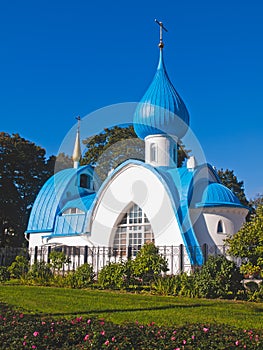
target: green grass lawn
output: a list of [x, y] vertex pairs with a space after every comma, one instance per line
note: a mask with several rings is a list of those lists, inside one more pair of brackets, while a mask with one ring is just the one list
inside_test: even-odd
[[252, 303], [236, 301], [198, 299], [191, 299], [183, 297], [167, 297], [145, 294], [136, 294], [96, 290], [79, 290], [60, 288], [15, 285], [0, 285], [0, 301], [19, 309], [26, 313], [56, 316], [60, 317], [85, 316], [89, 317], [94, 316], [118, 323], [139, 321], [141, 323], [149, 323], [153, 321], [158, 325], [183, 325], [186, 323], [215, 323], [219, 324], [221, 323], [242, 328], [247, 328], [262, 329], [263, 321], [263, 303]]

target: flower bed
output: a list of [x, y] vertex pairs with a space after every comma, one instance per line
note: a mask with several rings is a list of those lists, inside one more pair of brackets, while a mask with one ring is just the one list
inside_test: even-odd
[[173, 350], [204, 349], [229, 349], [263, 349], [263, 331], [246, 330], [234, 329], [224, 325], [218, 325], [188, 324], [183, 327], [159, 327], [153, 322], [147, 325], [143, 325], [138, 323], [117, 325], [107, 321], [96, 319], [90, 319], [79, 317], [72, 319], [55, 319], [18, 313], [14, 311], [5, 304], [0, 303], [0, 329], [1, 349], [109, 349], [122, 350], [131, 349], [158, 350], [169, 349]]

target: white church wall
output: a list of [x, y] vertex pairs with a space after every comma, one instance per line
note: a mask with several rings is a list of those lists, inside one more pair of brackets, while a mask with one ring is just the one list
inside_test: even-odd
[[[245, 220], [248, 210], [244, 208], [218, 207], [212, 207], [214, 208], [192, 209], [191, 212], [191, 216], [194, 223], [194, 229], [196, 233], [198, 240], [201, 246], [205, 243], [211, 246], [216, 245], [220, 248], [225, 244], [224, 240], [229, 236], [234, 235], [241, 227]], [[218, 225], [221, 221], [222, 228], [222, 232], [218, 232]]]
[[143, 166], [133, 165], [127, 166], [114, 175], [102, 191], [94, 209], [91, 221], [91, 236], [90, 240], [96, 245], [101, 246], [107, 246], [112, 245], [117, 223], [121, 216], [125, 214], [130, 203], [135, 203], [144, 210], [150, 222], [154, 234], [155, 244], [160, 246], [165, 245], [178, 245], [183, 244], [183, 241], [175, 214], [176, 211], [163, 183], [159, 177], [150, 170]]

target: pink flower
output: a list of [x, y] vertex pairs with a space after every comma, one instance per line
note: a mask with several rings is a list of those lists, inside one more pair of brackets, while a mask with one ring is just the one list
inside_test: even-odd
[[111, 341], [112, 340], [113, 343], [115, 341], [115, 337], [112, 337]]
[[27, 339], [27, 336], [24, 336], [24, 339]]
[[195, 338], [195, 336], [193, 334], [191, 338], [194, 340]]
[[176, 348], [173, 350], [180, 350], [180, 348]]
[[24, 314], [22, 313], [18, 316], [21, 318], [25, 317], [24, 316]]
[[32, 349], [36, 349], [37, 347], [34, 345], [32, 345]]
[[110, 344], [109, 340], [106, 340], [104, 344], [107, 346]]
[[91, 320], [89, 318], [87, 321], [87, 324], [90, 324], [91, 322]]
[[39, 332], [36, 331], [32, 334], [36, 337], [39, 335]]
[[172, 341], [176, 340], [176, 337], [172, 336], [171, 339]]
[[105, 330], [101, 331], [101, 335], [104, 336], [105, 335], [105, 331], [103, 331]]
[[89, 339], [89, 335], [87, 335], [89, 334], [85, 335], [84, 340], [85, 341], [87, 341]]
[[27, 344], [24, 340], [23, 345], [23, 346], [27, 346], [25, 345]]
[[237, 346], [240, 344], [238, 340], [235, 342], [236, 347]]
[[186, 344], [186, 340], [184, 340], [181, 342], [185, 345]]
[[203, 330], [205, 333], [209, 331], [209, 328], [204, 327]]
[[47, 323], [43, 321], [42, 322], [41, 324], [44, 325]]

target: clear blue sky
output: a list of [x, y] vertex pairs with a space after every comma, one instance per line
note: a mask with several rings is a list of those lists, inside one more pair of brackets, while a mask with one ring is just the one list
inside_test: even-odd
[[163, 21], [169, 32], [165, 36], [165, 60], [168, 73], [175, 87], [184, 100], [190, 113], [192, 129], [202, 145], [208, 161], [217, 167], [233, 169], [240, 180], [244, 180], [247, 197], [254, 197], [257, 192], [263, 193], [263, 164], [262, 157], [263, 135], [263, 42], [263, 1], [226, 0], [218, 1], [137, 0], [129, 1], [45, 0], [1, 1], [0, 9], [1, 65], [1, 84], [0, 99], [1, 131], [18, 134], [45, 148], [48, 155], [56, 154], [65, 135], [75, 123], [75, 115], [84, 116], [99, 108], [116, 103], [139, 101], [154, 76], [158, 58], [158, 26], [153, 22], [155, 18]]

